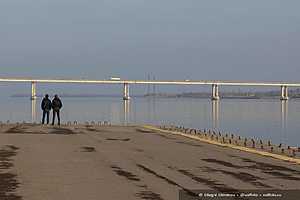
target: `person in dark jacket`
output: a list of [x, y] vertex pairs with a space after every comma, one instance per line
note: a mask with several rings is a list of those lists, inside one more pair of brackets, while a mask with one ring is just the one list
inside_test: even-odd
[[44, 124], [45, 120], [46, 115], [47, 117], [47, 124], [49, 124], [49, 114], [52, 107], [52, 104], [49, 98], [49, 96], [50, 95], [46, 94], [42, 101], [41, 106], [41, 108], [43, 111], [42, 124]]
[[53, 116], [52, 125], [54, 125], [56, 115], [57, 115], [58, 121], [58, 125], [60, 125], [60, 110], [62, 107], [62, 103], [58, 96], [59, 95], [55, 95], [54, 100], [53, 98], [52, 102]]

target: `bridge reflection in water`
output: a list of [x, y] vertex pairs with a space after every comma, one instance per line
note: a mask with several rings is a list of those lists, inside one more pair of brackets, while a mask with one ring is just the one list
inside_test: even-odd
[[[137, 113], [139, 113], [136, 103], [132, 102], [134, 100], [123, 100], [121, 105], [122, 109], [119, 113], [114, 111], [115, 115], [120, 115], [115, 119], [113, 119], [112, 123], [120, 123], [126, 125], [140, 121], [136, 117]], [[277, 117], [280, 118], [280, 126], [281, 130], [280, 131], [281, 135], [282, 143], [285, 143], [288, 139], [288, 107], [289, 101], [280, 101], [278, 110], [280, 110], [280, 116]], [[148, 113], [145, 113], [146, 118], [142, 120], [146, 123], [153, 123], [157, 122], [162, 119], [160, 118], [160, 114], [156, 112], [157, 107], [155, 98], [151, 99], [147, 99], [147, 105], [148, 107], [144, 110]], [[220, 130], [220, 121], [221, 116], [220, 111], [220, 107], [221, 101], [215, 100], [211, 100], [211, 111], [210, 115], [211, 119], [211, 128], [216, 131]], [[40, 101], [36, 99], [31, 99], [31, 123], [39, 123], [41, 120], [41, 116], [37, 116], [42, 114], [39, 107]], [[134, 109], [132, 112], [131, 106], [134, 105]], [[203, 128], [208, 128], [206, 127], [200, 127]], [[117, 107], [119, 105], [114, 105]], [[164, 119], [167, 121], [169, 120]]]
[[216, 100], [212, 100], [211, 102], [212, 108], [211, 112], [212, 120], [212, 129], [217, 130], [219, 129], [219, 102], [221, 101]]
[[31, 121], [32, 123], [37, 122], [37, 100], [36, 99], [32, 99], [31, 102]]
[[287, 135], [288, 133], [288, 119], [287, 121], [288, 117], [288, 101], [281, 101], [281, 131], [282, 137], [281, 137], [283, 141], [281, 142], [286, 143], [288, 139], [287, 137], [289, 136]]
[[[216, 100], [212, 100], [211, 103], [211, 128], [217, 130], [220, 128], [220, 101]], [[288, 101], [280, 101], [280, 105], [281, 105], [280, 109], [281, 117], [280, 115], [281, 127], [281, 132], [285, 137], [287, 133], [288, 113]], [[122, 103], [123, 110], [122, 113], [123, 117], [119, 118], [122, 119], [122, 123], [125, 125], [131, 123], [131, 101], [133, 100], [123, 100]], [[148, 106], [147, 111], [147, 115], [148, 121], [153, 121], [157, 120], [157, 116], [156, 110], [155, 99], [150, 99], [152, 100], [147, 100]], [[31, 121], [32, 123], [37, 122], [39, 122], [41, 116], [37, 116], [39, 112], [37, 111], [37, 107], [40, 102], [37, 102], [37, 99], [32, 99], [31, 102]]]
[[128, 100], [123, 100], [123, 115], [124, 113], [123, 123], [124, 125], [128, 125], [130, 122], [130, 101]]
[[[64, 107], [62, 111], [62, 120], [64, 123], [70, 121], [77, 121], [81, 123], [88, 121], [109, 121], [113, 124], [154, 124], [158, 125], [163, 124], [171, 124], [202, 129], [211, 129], [238, 134], [242, 136], [261, 138], [265, 140], [271, 140], [278, 143], [290, 144], [294, 146], [299, 145], [299, 136], [300, 125], [299, 121], [300, 113], [300, 100], [294, 99], [287, 101], [282, 101], [271, 99], [252, 100], [226, 99], [217, 101], [213, 101], [205, 99], [187, 98], [144, 98], [140, 97], [134, 98], [128, 101], [120, 101], [119, 97], [103, 98], [87, 98], [63, 98], [64, 103]], [[0, 111], [1, 109], [0, 121], [21, 122], [23, 121], [40, 123], [42, 116], [42, 112], [40, 106], [41, 98], [31, 101], [26, 98], [11, 98], [10, 97], [0, 99]]]

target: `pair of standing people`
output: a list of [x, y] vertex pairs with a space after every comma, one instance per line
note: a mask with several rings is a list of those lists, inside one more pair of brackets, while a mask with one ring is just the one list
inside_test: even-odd
[[60, 110], [62, 107], [62, 103], [58, 96], [59, 95], [55, 95], [53, 100], [51, 101], [48, 94], [46, 94], [42, 101], [41, 106], [41, 107], [43, 111], [42, 123], [43, 125], [45, 121], [45, 117], [47, 117], [47, 124], [49, 124], [49, 116], [51, 108], [53, 111], [52, 125], [54, 125], [56, 115], [57, 115], [58, 121], [58, 125], [60, 125]]

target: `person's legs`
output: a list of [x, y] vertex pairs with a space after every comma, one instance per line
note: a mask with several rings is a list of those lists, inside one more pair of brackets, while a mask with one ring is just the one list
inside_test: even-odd
[[44, 124], [46, 112], [47, 111], [43, 110], [42, 123], [43, 124]]
[[59, 126], [60, 124], [60, 110], [57, 111], [58, 124]]
[[54, 125], [56, 112], [53, 110], [53, 116], [52, 125]]
[[49, 124], [49, 119], [50, 111], [47, 111], [46, 115], [47, 113], [47, 124]]

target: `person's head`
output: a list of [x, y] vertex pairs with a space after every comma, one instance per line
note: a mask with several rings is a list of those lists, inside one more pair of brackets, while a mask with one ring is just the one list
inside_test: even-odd
[[47, 95], [46, 93], [45, 98], [48, 99], [49, 97], [48, 93]]
[[54, 98], [58, 98], [58, 96], [59, 95], [55, 94]]

